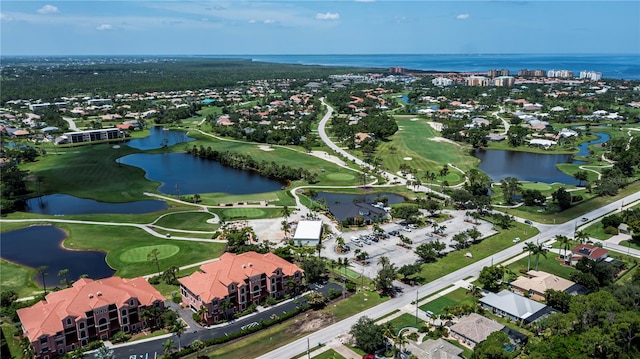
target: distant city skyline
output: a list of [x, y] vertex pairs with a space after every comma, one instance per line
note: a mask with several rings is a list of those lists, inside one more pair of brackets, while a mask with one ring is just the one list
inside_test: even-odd
[[298, 54], [633, 54], [640, 53], [640, 2], [636, 1], [428, 1], [390, 1], [380, 0], [322, 1], [286, 0], [274, 1], [117, 1], [105, 0], [83, 1], [10, 1], [3, 1], [0, 10], [0, 54], [4, 56], [19, 55], [33, 56], [62, 55], [187, 55]]

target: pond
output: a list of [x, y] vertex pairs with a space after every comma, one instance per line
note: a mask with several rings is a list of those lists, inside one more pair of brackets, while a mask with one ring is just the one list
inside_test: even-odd
[[591, 145], [593, 145], [607, 142], [610, 138], [610, 135], [609, 135], [605, 133], [593, 133], [599, 137], [597, 139], [583, 143], [578, 146], [579, 150], [580, 151], [574, 155], [577, 156], [582, 156], [586, 157], [590, 155], [591, 154], [588, 148]]
[[522, 181], [527, 181], [549, 183], [560, 183], [574, 185], [579, 183], [575, 178], [558, 170], [556, 165], [560, 163], [578, 163], [572, 159], [572, 155], [560, 154], [541, 154], [515, 151], [501, 150], [479, 150], [474, 152], [474, 156], [480, 159], [479, 169], [487, 174], [495, 183], [507, 177], [515, 177]]
[[[63, 269], [69, 270], [67, 279], [76, 281], [81, 275], [87, 274], [89, 278], [98, 279], [112, 276], [116, 272], [107, 265], [105, 252], [69, 250], [63, 248], [62, 243], [66, 236], [64, 231], [54, 226], [46, 225], [44, 226], [33, 226], [17, 230], [2, 233], [2, 241], [0, 241], [0, 252], [3, 259], [22, 265], [34, 268], [46, 265], [45, 283], [49, 289], [60, 284], [59, 271]], [[42, 285], [41, 276], [37, 275], [34, 279], [38, 284]]]
[[175, 145], [180, 143], [194, 141], [195, 139], [187, 136], [185, 132], [181, 131], [169, 130], [161, 126], [155, 126], [150, 129], [148, 137], [132, 139], [127, 142], [128, 146], [142, 150], [151, 150]]
[[268, 192], [280, 190], [284, 184], [278, 181], [267, 178], [255, 172], [227, 167], [214, 161], [205, 159], [185, 153], [168, 153], [164, 154], [132, 154], [119, 159], [120, 163], [138, 167], [146, 171], [146, 179], [163, 183], [158, 190], [163, 193], [181, 195], [221, 192], [231, 194], [248, 194]]
[[383, 209], [370, 206], [375, 203], [377, 198], [385, 196], [388, 200], [388, 204], [396, 204], [406, 202], [403, 196], [391, 193], [378, 193], [356, 194], [351, 194], [324, 192], [319, 192], [314, 200], [324, 199], [330, 211], [339, 221], [343, 221], [350, 217], [360, 216], [365, 217], [372, 217], [379, 213], [384, 213]]
[[31, 213], [47, 215], [67, 215], [90, 214], [140, 214], [156, 212], [164, 210], [168, 208], [167, 202], [157, 200], [150, 200], [121, 203], [113, 203], [101, 202], [89, 199], [80, 198], [64, 194], [54, 194], [33, 198], [25, 201], [18, 210]]

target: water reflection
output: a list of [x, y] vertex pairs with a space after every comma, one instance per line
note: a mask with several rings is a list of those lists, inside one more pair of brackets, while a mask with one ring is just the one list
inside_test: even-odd
[[148, 137], [132, 139], [127, 142], [128, 146], [142, 150], [149, 150], [172, 146], [180, 143], [194, 141], [195, 139], [187, 136], [185, 132], [181, 131], [169, 130], [161, 126], [155, 126], [150, 129]]
[[[86, 274], [89, 278], [98, 279], [112, 276], [115, 271], [108, 266], [105, 259], [107, 253], [96, 251], [88, 251], [68, 250], [62, 247], [62, 243], [67, 236], [64, 231], [54, 226], [35, 226], [2, 233], [2, 238], [0, 242], [1, 258], [22, 265], [34, 268], [46, 266], [45, 284], [49, 287], [60, 285], [59, 270], [69, 269], [67, 276], [68, 280], [76, 280], [82, 275]], [[41, 286], [41, 276], [37, 275], [34, 279]]]
[[138, 167], [146, 171], [146, 179], [163, 183], [158, 190], [166, 194], [187, 194], [220, 192], [232, 194], [249, 194], [275, 191], [281, 189], [283, 183], [270, 179], [252, 171], [237, 169], [223, 166], [217, 162], [184, 153], [168, 153], [164, 154], [132, 154], [119, 159], [121, 163]]
[[113, 203], [101, 202], [90, 199], [80, 198], [64, 194], [54, 194], [33, 198], [25, 201], [19, 210], [26, 212], [47, 215], [67, 215], [90, 214], [139, 214], [156, 212], [164, 210], [168, 208], [167, 202], [157, 200], [150, 200], [121, 203]]

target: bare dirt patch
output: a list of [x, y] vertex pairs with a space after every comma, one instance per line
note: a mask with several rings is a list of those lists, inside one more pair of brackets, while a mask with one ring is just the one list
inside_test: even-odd
[[317, 311], [313, 311], [306, 314], [304, 318], [297, 319], [295, 323], [289, 327], [288, 331], [292, 333], [303, 333], [316, 331], [334, 323], [335, 319], [333, 315], [329, 313]]

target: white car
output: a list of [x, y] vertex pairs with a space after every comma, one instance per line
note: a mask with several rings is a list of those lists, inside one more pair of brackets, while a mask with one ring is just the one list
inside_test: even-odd
[[521, 240], [519, 239], [521, 238], [517, 237], [514, 239], [513, 240], [514, 243], [517, 243]]

